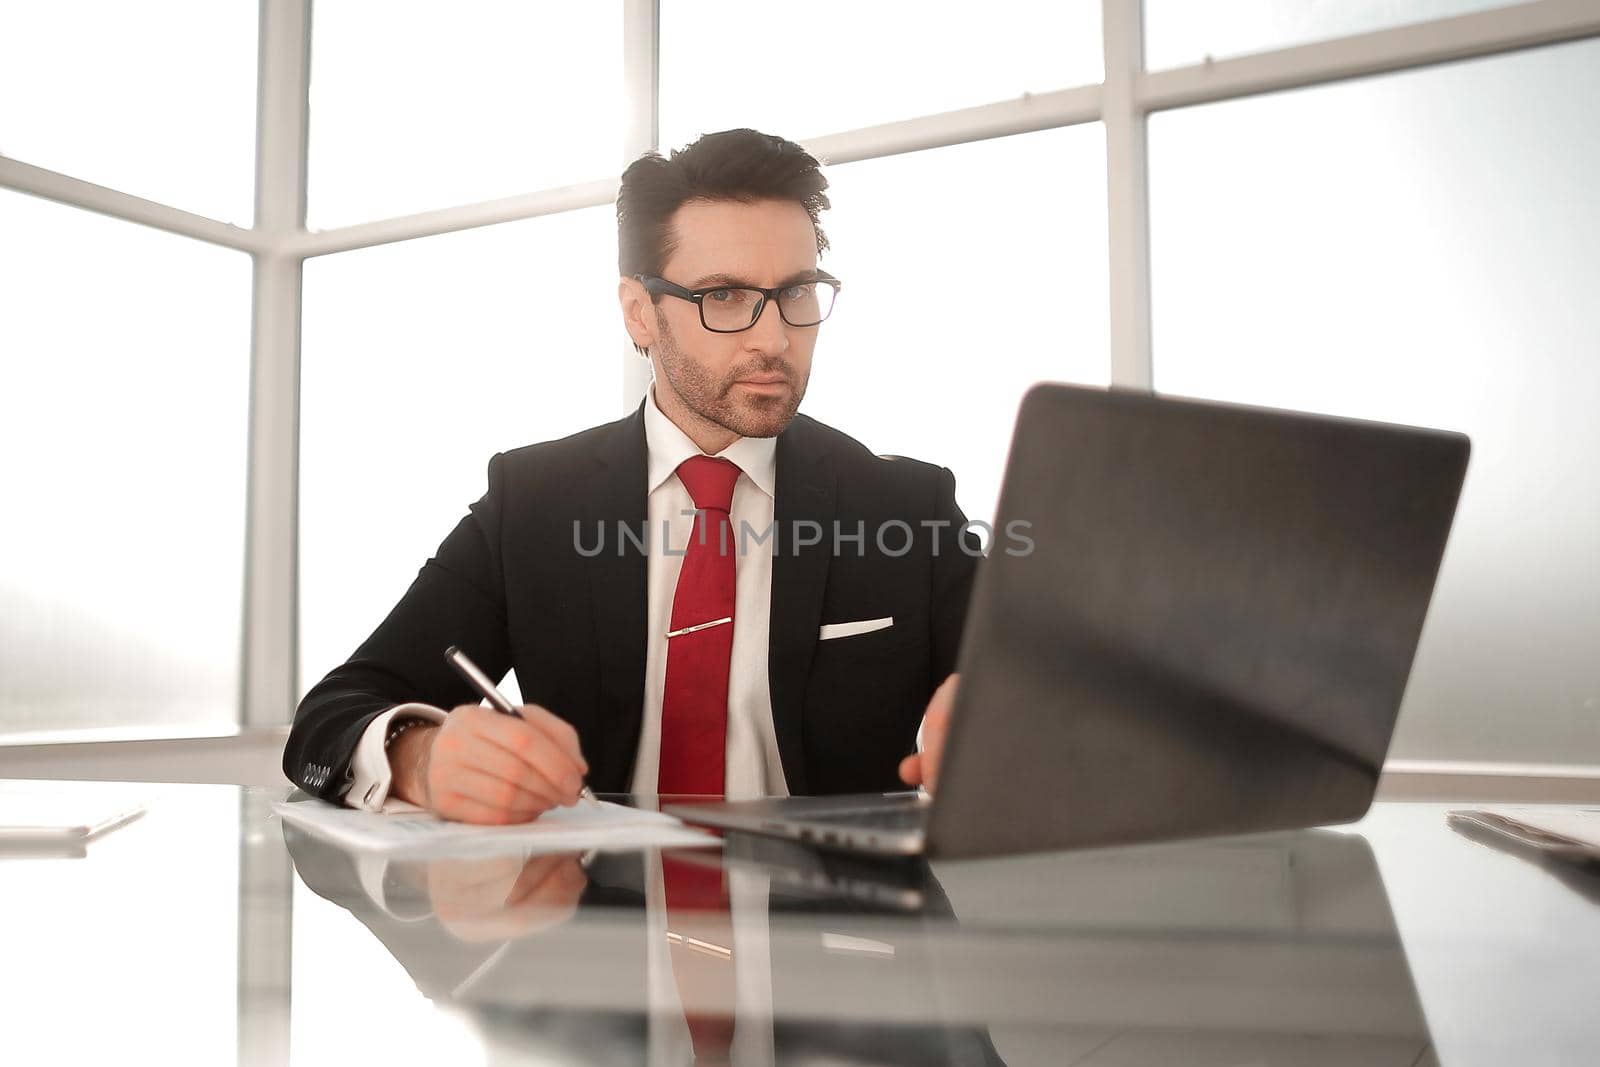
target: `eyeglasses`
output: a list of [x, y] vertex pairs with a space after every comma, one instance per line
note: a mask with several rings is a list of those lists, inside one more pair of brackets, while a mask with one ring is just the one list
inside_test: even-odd
[[817, 326], [830, 315], [842, 284], [839, 280], [821, 271], [814, 279], [774, 288], [719, 286], [691, 290], [659, 277], [644, 275], [633, 276], [654, 296], [666, 295], [693, 302], [698, 306], [702, 324], [709, 332], [734, 333], [749, 329], [757, 322], [768, 300], [775, 300], [783, 322], [796, 328]]

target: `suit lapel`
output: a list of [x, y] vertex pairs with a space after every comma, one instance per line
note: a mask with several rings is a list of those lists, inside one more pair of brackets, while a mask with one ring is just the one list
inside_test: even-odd
[[604, 765], [591, 768], [591, 778], [598, 790], [628, 791], [641, 728], [646, 663], [648, 559], [632, 542], [622, 541], [619, 522], [638, 536], [647, 522], [647, 458], [642, 405], [632, 417], [618, 424], [616, 433], [592, 454], [597, 466], [588, 485], [584, 522], [585, 537], [591, 537], [597, 521], [604, 530], [604, 550], [589, 566], [593, 622], [601, 668], [600, 691], [607, 711], [603, 743], [597, 751]]
[[[789, 793], [804, 796], [809, 790], [802, 729], [804, 687], [818, 640], [824, 592], [831, 555], [835, 502], [834, 473], [827, 453], [808, 431], [807, 420], [800, 416], [776, 441], [775, 518], [778, 530], [773, 560], [769, 633], [769, 688], [776, 739]], [[808, 538], [820, 535], [819, 543], [795, 549], [797, 523]]]

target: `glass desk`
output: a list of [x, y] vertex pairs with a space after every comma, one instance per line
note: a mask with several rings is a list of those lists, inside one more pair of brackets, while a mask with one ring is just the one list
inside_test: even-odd
[[[77, 850], [0, 849], [3, 1045], [8, 1063], [317, 1064], [673, 1064], [693, 1061], [762, 1064], [1256, 1065], [1583, 1064], [1600, 1054], [1600, 872], [1542, 864], [1451, 831], [1442, 805], [1382, 804], [1351, 829], [982, 861], [874, 866], [738, 835], [716, 850], [391, 863], [351, 854], [285, 826], [270, 810], [289, 790], [78, 785], [153, 798], [145, 816]], [[683, 906], [684, 870], [692, 882], [725, 890], [728, 909]]]

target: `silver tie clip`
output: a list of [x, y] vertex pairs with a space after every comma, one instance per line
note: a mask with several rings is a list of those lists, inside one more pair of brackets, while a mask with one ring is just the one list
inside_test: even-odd
[[730, 623], [734, 620], [729, 616], [693, 625], [676, 630], [668, 631], [665, 636], [671, 638], [684, 635], [724, 624]]

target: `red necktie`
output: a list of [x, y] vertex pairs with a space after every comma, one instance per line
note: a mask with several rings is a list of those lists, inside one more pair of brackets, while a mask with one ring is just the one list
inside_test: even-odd
[[727, 460], [698, 455], [683, 462], [676, 471], [700, 513], [695, 518], [676, 587], [667, 638], [668, 646], [661, 724], [658, 793], [723, 795], [729, 674], [735, 600], [735, 546], [729, 511], [739, 468]]

